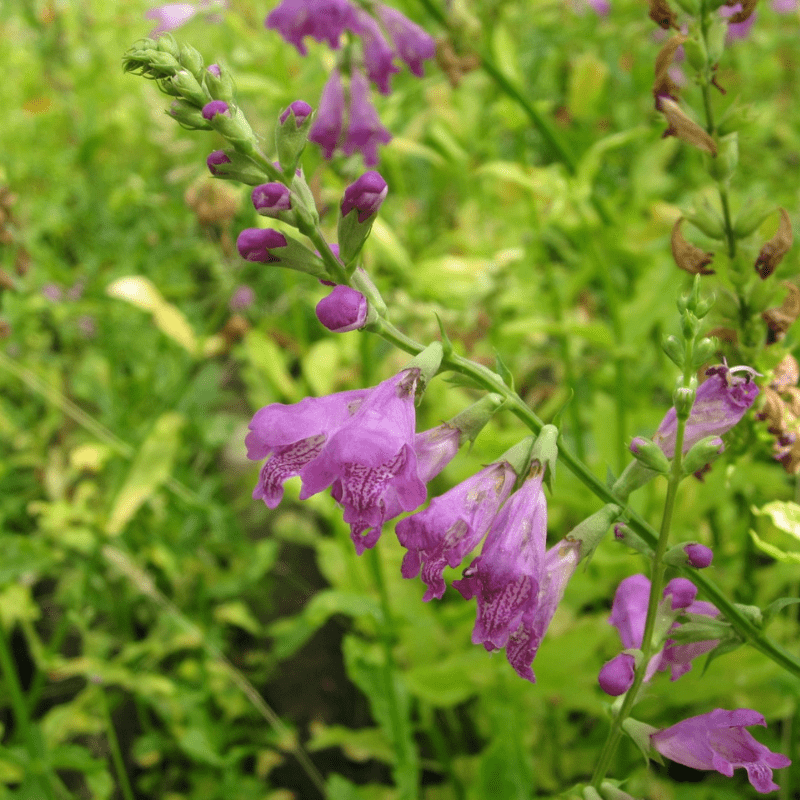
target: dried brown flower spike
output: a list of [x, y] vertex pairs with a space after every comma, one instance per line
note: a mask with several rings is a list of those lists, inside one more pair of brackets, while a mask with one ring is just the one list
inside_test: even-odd
[[678, 28], [677, 23], [677, 16], [665, 0], [649, 0], [649, 18], [663, 29]]
[[800, 289], [792, 283], [787, 282], [783, 284], [787, 289], [788, 293], [781, 306], [767, 309], [761, 315], [774, 335], [775, 341], [781, 340], [800, 314]]
[[786, 210], [780, 207], [780, 221], [778, 229], [772, 238], [763, 245], [754, 266], [760, 277], [764, 279], [771, 276], [792, 245], [793, 241], [793, 235], [790, 218]]
[[682, 44], [687, 41], [687, 37], [679, 33], [666, 41], [657, 55], [655, 65], [655, 78], [653, 89], [658, 109], [658, 98], [665, 96], [677, 99], [679, 88], [669, 75], [669, 70], [673, 63], [677, 51]]
[[704, 251], [687, 241], [682, 235], [681, 228], [684, 218], [680, 217], [676, 222], [673, 228], [671, 238], [671, 246], [673, 257], [678, 267], [692, 274], [709, 275], [714, 274], [714, 270], [706, 269], [713, 260], [713, 253]]
[[663, 136], [673, 135], [713, 156], [717, 156], [717, 145], [709, 134], [697, 123], [690, 118], [680, 107], [677, 103], [665, 97], [660, 97], [657, 101], [658, 110], [662, 112], [669, 123], [669, 127]]
[[741, 3], [742, 7], [742, 10], [728, 18], [728, 22], [736, 24], [746, 21], [753, 14], [758, 0], [730, 0], [725, 4], [731, 7], [735, 6]]

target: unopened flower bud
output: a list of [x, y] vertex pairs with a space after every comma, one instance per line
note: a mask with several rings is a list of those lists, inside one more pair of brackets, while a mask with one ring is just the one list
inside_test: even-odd
[[591, 515], [580, 523], [567, 534], [565, 538], [567, 542], [580, 542], [579, 560], [583, 560], [592, 556], [595, 550], [611, 526], [619, 517], [622, 512], [620, 505], [606, 504], [603, 508]]
[[353, 183], [346, 188], [341, 205], [341, 213], [344, 218], [353, 210], [358, 210], [358, 222], [363, 223], [371, 216], [378, 212], [388, 192], [388, 185], [381, 175], [375, 171], [368, 171], [362, 175]]
[[683, 567], [692, 567], [698, 569], [709, 567], [713, 560], [713, 551], [708, 547], [699, 543], [693, 542], [675, 545], [668, 550], [664, 557], [664, 562], [670, 566]]
[[660, 447], [650, 440], [643, 437], [636, 437], [631, 441], [630, 450], [640, 464], [651, 470], [661, 474], [668, 474], [670, 467], [669, 460]]
[[755, 203], [751, 200], [744, 203], [733, 224], [733, 231], [737, 238], [745, 238], [755, 232], [773, 211], [774, 209], [769, 207], [763, 199]]
[[173, 58], [178, 59], [180, 56], [180, 50], [173, 36], [168, 33], [162, 33], [157, 40], [155, 46], [156, 49], [162, 52], [170, 54]]
[[684, 213], [684, 217], [695, 227], [703, 233], [713, 239], [722, 240], [725, 238], [725, 233], [724, 222], [719, 212], [710, 205], [707, 200], [704, 199], [691, 211]]
[[307, 103], [301, 100], [297, 100], [290, 104], [280, 116], [279, 121], [283, 126], [291, 116], [293, 118], [296, 128], [300, 128], [304, 122], [313, 111], [313, 108]]
[[206, 71], [204, 77], [204, 83], [209, 93], [214, 100], [221, 100], [233, 104], [235, 100], [235, 87], [231, 73], [227, 68], [213, 63]]
[[696, 395], [696, 389], [689, 387], [685, 387], [679, 386], [673, 394], [673, 401], [676, 413], [678, 419], [687, 419], [691, 412]]
[[658, 102], [658, 110], [662, 112], [667, 119], [669, 126], [664, 136], [673, 135], [682, 140], [713, 156], [717, 155], [717, 145], [708, 133], [685, 113], [678, 104], [669, 98], [661, 97]]
[[675, 365], [682, 369], [684, 365], [685, 357], [685, 348], [683, 342], [673, 335], [666, 335], [662, 341], [662, 348], [665, 353]]
[[338, 284], [330, 294], [319, 302], [316, 307], [316, 314], [319, 320], [328, 330], [338, 333], [346, 332], [358, 329], [364, 326], [368, 312], [368, 306], [366, 298], [358, 291], [348, 286]]
[[180, 48], [180, 54], [179, 58], [181, 65], [194, 75], [199, 81], [202, 77], [202, 73], [204, 68], [202, 56], [197, 49], [189, 45], [182, 45]]
[[274, 250], [286, 247], [288, 242], [285, 236], [277, 230], [271, 229], [250, 228], [242, 230], [237, 239], [237, 248], [241, 257], [248, 261], [263, 263], [271, 263], [280, 261], [280, 256], [273, 253]]
[[172, 117], [183, 127], [188, 129], [203, 130], [209, 130], [210, 126], [203, 117], [199, 109], [185, 100], [178, 99], [173, 101], [167, 113]]
[[761, 278], [765, 279], [773, 273], [793, 244], [793, 235], [790, 218], [785, 209], [779, 208], [780, 220], [778, 229], [772, 238], [762, 246], [755, 264], [755, 269]]
[[684, 43], [684, 50], [687, 61], [692, 68], [698, 72], [705, 70], [707, 63], [707, 54], [701, 37], [697, 38], [689, 37]]
[[202, 115], [206, 120], [211, 121], [216, 115], [223, 114], [230, 117], [230, 109], [227, 102], [220, 100], [214, 100], [205, 104], [202, 109]]
[[639, 536], [623, 523], [616, 523], [613, 528], [615, 540], [621, 542], [647, 557], [652, 557], [653, 553], [652, 548]]
[[605, 693], [613, 697], [621, 696], [634, 684], [636, 663], [634, 656], [627, 653], [621, 653], [605, 664], [600, 671], [598, 678], [600, 686]]
[[702, 439], [692, 446], [687, 453], [681, 465], [684, 474], [689, 475], [697, 472], [717, 458], [724, 452], [724, 445], [721, 439], [717, 436], [709, 436]]
[[276, 217], [282, 212], [290, 210], [292, 206], [290, 189], [279, 181], [256, 186], [252, 191], [251, 195], [254, 208], [261, 216]]
[[710, 275], [714, 274], [714, 270], [707, 269], [708, 265], [712, 263], [714, 256], [712, 252], [703, 251], [685, 239], [681, 231], [681, 226], [684, 218], [680, 217], [672, 228], [671, 243], [672, 254], [676, 264], [679, 268], [692, 274]]
[[[248, 185], [258, 185], [264, 181], [265, 176], [261, 169], [248, 158], [232, 149], [228, 150], [214, 150], [207, 158], [207, 165], [210, 172], [214, 177], [238, 181]], [[204, 123], [205, 127], [209, 128], [208, 123]]]
[[601, 795], [604, 800], [637, 800], [633, 796], [622, 790], [608, 781], [603, 781], [601, 784]]
[[206, 162], [210, 173], [215, 176], [225, 173], [217, 169], [224, 164], [230, 164], [231, 160], [225, 152], [221, 150], [216, 150], [209, 154]]
[[735, 131], [723, 136], [719, 136], [717, 157], [709, 162], [709, 172], [713, 178], [720, 182], [728, 181], [735, 171], [738, 164], [738, 132]]
[[208, 98], [207, 94], [195, 77], [187, 70], [183, 69], [174, 74], [168, 82], [170, 88], [178, 92], [179, 95], [197, 107], [201, 107], [207, 102]]
[[704, 338], [696, 342], [692, 355], [692, 365], [694, 370], [697, 370], [709, 361], [719, 347], [719, 341], [715, 338]]

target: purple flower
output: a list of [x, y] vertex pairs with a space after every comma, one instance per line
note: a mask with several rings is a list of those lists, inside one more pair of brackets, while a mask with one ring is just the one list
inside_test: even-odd
[[402, 13], [391, 7], [378, 3], [376, 9], [379, 19], [391, 38], [396, 53], [402, 61], [406, 63], [412, 73], [418, 77], [423, 77], [423, 66], [422, 61], [435, 57], [435, 40], [419, 26], [407, 19]]
[[188, 3], [170, 3], [148, 10], [145, 14], [145, 18], [158, 21], [158, 25], [150, 34], [151, 38], [155, 38], [161, 34], [178, 28], [186, 23], [196, 15], [199, 10], [194, 4]]
[[273, 254], [272, 250], [287, 246], [288, 242], [284, 235], [275, 229], [246, 228], [240, 233], [237, 239], [237, 248], [241, 257], [248, 261], [263, 263], [272, 263], [280, 261], [280, 256]]
[[281, 182], [273, 182], [254, 187], [251, 194], [251, 198], [255, 209], [259, 214], [266, 216], [276, 216], [279, 212], [290, 210], [292, 206], [291, 201], [291, 194], [289, 188]]
[[367, 171], [345, 189], [344, 195], [341, 205], [341, 214], [344, 218], [354, 209], [358, 210], [358, 222], [363, 223], [371, 216], [377, 213], [388, 193], [388, 185], [381, 175], [375, 171]]
[[[751, 29], [757, 18], [757, 13], [753, 11], [748, 18], [741, 22], [735, 23], [729, 23], [726, 38], [726, 43], [730, 44], [734, 41], [746, 38], [749, 36]], [[733, 6], [724, 5], [720, 7], [719, 12], [725, 19], [739, 13], [742, 9], [741, 2]]]
[[[709, 436], [721, 436], [739, 422], [758, 396], [759, 390], [753, 381], [753, 370], [745, 366], [729, 368], [724, 364], [709, 368], [706, 372], [707, 380], [699, 386], [691, 413], [686, 425], [683, 446], [684, 455], [697, 441]], [[669, 459], [674, 456], [677, 419], [674, 406], [663, 419], [653, 439]], [[735, 375], [741, 371], [744, 375]]]
[[351, 76], [350, 89], [350, 102], [348, 127], [345, 139], [342, 145], [342, 149], [346, 156], [356, 151], [362, 152], [366, 166], [372, 166], [378, 163], [377, 144], [387, 144], [391, 139], [391, 135], [382, 125], [375, 109], [370, 101], [368, 83], [364, 76], [359, 72], [354, 71]]
[[207, 158], [207, 166], [211, 174], [215, 175], [219, 174], [217, 167], [227, 163], [231, 163], [231, 160], [225, 152], [221, 150], [214, 150]]
[[229, 302], [229, 308], [233, 311], [245, 310], [251, 306], [255, 300], [255, 292], [250, 286], [242, 285], [236, 289]]
[[464, 577], [452, 583], [465, 599], [477, 598], [478, 610], [472, 640], [474, 644], [482, 643], [488, 652], [505, 647], [508, 661], [520, 676], [535, 683], [535, 676], [530, 666], [566, 586], [579, 560], [581, 543], [563, 540], [545, 553], [547, 510], [542, 486], [543, 472], [541, 468], [504, 504], [494, 521], [483, 546], [481, 554], [464, 572]]
[[772, 9], [779, 14], [789, 14], [794, 12], [798, 6], [798, 0], [772, 0]]
[[[624, 649], [641, 649], [647, 613], [651, 583], [645, 575], [637, 574], [624, 579], [619, 585], [615, 594], [609, 622], [617, 628]], [[645, 672], [645, 680], [649, 681], [656, 671], [671, 670], [671, 680], [676, 680], [691, 669], [691, 660], [714, 649], [720, 641], [709, 640], [680, 645], [668, 639], [663, 649], [652, 657]], [[684, 609], [687, 613], [699, 614], [713, 618], [719, 615], [718, 609], [710, 603], [695, 600], [697, 589], [690, 580], [676, 577], [665, 586], [663, 597], [672, 596], [671, 605], [673, 610]]]
[[618, 656], [606, 663], [600, 671], [598, 678], [599, 684], [605, 693], [614, 697], [624, 694], [633, 684], [635, 677], [635, 660], [632, 655], [621, 652]]
[[428, 508], [401, 521], [395, 528], [400, 544], [408, 550], [403, 559], [402, 572], [404, 578], [414, 578], [422, 571], [422, 579], [428, 588], [423, 598], [424, 601], [443, 597], [445, 585], [442, 575], [445, 566], [457, 567], [468, 553], [475, 548], [488, 531], [500, 507], [513, 488], [517, 476], [509, 463], [503, 461], [492, 464], [442, 495], [433, 499]]
[[394, 64], [394, 52], [384, 37], [380, 27], [374, 18], [366, 12], [360, 9], [356, 11], [354, 31], [361, 37], [365, 70], [369, 80], [376, 84], [381, 94], [389, 94], [391, 90], [389, 81], [392, 74], [399, 72], [399, 68]]
[[307, 49], [303, 41], [305, 36], [310, 36], [319, 42], [326, 41], [332, 49], [338, 49], [340, 45], [340, 38], [344, 30], [353, 27], [355, 9], [348, 0], [284, 0], [266, 17], [265, 26], [278, 32], [286, 41], [295, 46], [301, 55], [307, 55]]
[[322, 147], [325, 158], [331, 158], [342, 134], [345, 103], [344, 91], [339, 70], [337, 69], [332, 72], [323, 90], [319, 105], [317, 116], [309, 132], [309, 140], [316, 143]]
[[273, 404], [258, 411], [252, 421], [247, 439], [248, 457], [256, 461], [271, 454], [263, 469], [253, 497], [262, 497], [269, 507], [275, 507], [281, 498], [283, 481], [299, 474], [303, 482], [299, 499], [305, 499], [331, 486], [332, 497], [344, 506], [344, 520], [351, 525], [351, 536], [359, 554], [376, 543], [391, 508], [407, 511], [417, 508], [426, 498], [426, 486], [417, 471], [414, 430], [415, 418], [414, 397], [420, 371], [417, 367], [404, 370], [372, 389], [340, 393], [321, 398], [308, 398], [292, 406]]
[[204, 105], [201, 112], [204, 119], [210, 121], [219, 114], [230, 116], [230, 110], [228, 105], [225, 101], [219, 100], [214, 100]]
[[280, 124], [284, 125], [291, 115], [293, 115], [297, 129], [302, 125], [306, 118], [313, 112], [313, 108], [307, 103], [301, 100], [297, 100], [290, 104], [284, 112], [279, 117]]
[[686, 719], [668, 728], [652, 734], [649, 738], [654, 749], [669, 759], [698, 770], [715, 770], [728, 777], [732, 777], [735, 768], [742, 767], [746, 769], [750, 783], [760, 794], [780, 789], [772, 780], [772, 770], [787, 767], [792, 761], [782, 754], [774, 753], [756, 740], [745, 728], [754, 725], [767, 726], [764, 717], [754, 710], [742, 709], [731, 711], [717, 709], [711, 712]]
[[318, 303], [316, 307], [316, 314], [321, 324], [331, 331], [336, 333], [347, 332], [363, 327], [367, 319], [368, 306], [366, 298], [358, 291], [348, 286], [339, 285], [334, 288], [332, 292]]

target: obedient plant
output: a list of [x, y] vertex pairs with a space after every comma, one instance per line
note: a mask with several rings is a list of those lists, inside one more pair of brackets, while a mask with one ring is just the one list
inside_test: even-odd
[[[366, 171], [347, 186], [338, 204], [337, 242], [325, 226], [299, 163], [308, 140], [320, 146], [324, 156], [361, 154], [367, 167], [378, 163], [378, 146], [390, 140], [369, 97], [369, 83], [387, 95], [400, 60], [419, 78], [434, 52], [433, 38], [393, 7], [372, 2], [284, 0], [268, 16], [265, 23], [305, 56], [309, 37], [342, 54], [326, 81], [317, 109], [299, 99], [277, 114], [275, 149], [265, 148], [238, 106], [226, 68], [204, 69], [197, 52], [165, 38], [141, 41], [126, 55], [125, 68], [151, 78], [179, 104], [170, 112], [187, 128], [216, 131], [228, 145], [209, 154], [206, 166], [214, 177], [250, 185], [253, 210], [282, 228], [244, 228], [236, 243], [243, 260], [305, 273], [331, 289], [315, 308], [320, 324], [333, 333], [375, 334], [414, 356], [400, 371], [375, 386], [269, 405], [254, 413], [246, 440], [248, 459], [263, 462], [253, 495], [274, 510], [283, 500], [285, 482], [299, 477], [301, 501], [326, 491], [342, 509], [357, 554], [380, 551], [379, 539], [398, 516], [395, 533], [403, 549], [402, 577], [424, 583], [423, 601], [476, 601], [472, 642], [490, 651], [503, 650], [517, 676], [534, 683], [532, 664], [578, 565], [592, 557], [613, 525], [616, 538], [648, 559], [650, 577], [635, 571], [618, 585], [609, 616], [624, 649], [599, 667], [599, 687], [613, 698], [609, 733], [588, 784], [581, 788], [584, 799], [631, 797], [607, 776], [622, 734], [627, 732], [646, 754], [729, 776], [741, 765], [759, 793], [776, 789], [771, 772], [791, 762], [755, 741], [744, 727], [765, 722], [757, 711], [718, 709], [657, 730], [631, 717], [643, 690], [659, 692], [660, 671], [669, 671], [672, 682], [685, 675], [700, 656], [718, 657], [747, 642], [798, 676], [800, 663], [761, 632], [751, 612], [732, 603], [700, 570], [712, 567], [713, 551], [700, 541], [672, 541], [671, 523], [681, 482], [711, 470], [732, 431], [743, 424], [760, 393], [756, 364], [779, 314], [755, 307], [770, 292], [760, 292], [792, 245], [788, 214], [782, 208], [778, 232], [755, 253], [747, 243], [768, 215], [731, 211], [730, 185], [737, 166], [736, 110], [714, 121], [710, 97], [730, 26], [754, 20], [752, 2], [720, 15], [719, 3], [682, 1], [685, 21], [663, 0], [650, 0], [650, 17], [664, 30], [687, 28], [669, 38], [656, 58], [655, 108], [667, 120], [667, 134], [702, 152], [719, 200], [719, 210], [704, 198], [675, 221], [670, 244], [677, 267], [694, 276], [690, 293], [677, 298], [681, 336], [667, 336], [662, 347], [679, 372], [671, 407], [651, 436], [635, 436], [629, 446], [634, 458], [621, 474], [602, 484], [570, 450], [554, 425], [546, 425], [516, 392], [501, 361], [495, 370], [457, 354], [442, 325], [441, 341], [419, 344], [393, 325], [384, 299], [359, 259], [390, 188], [379, 171]], [[511, 411], [533, 433], [461, 482], [428, 501], [429, 485], [495, 414]], [[702, 249], [687, 240], [683, 221], [721, 246], [740, 313], [739, 341], [725, 351], [707, 332], [713, 301], [700, 285], [718, 275], [717, 252]], [[547, 486], [552, 491], [557, 460], [566, 465], [604, 505], [570, 530], [556, 531], [548, 548]], [[446, 372], [455, 374], [486, 395], [453, 419], [427, 431], [416, 431], [416, 409], [429, 383]], [[649, 482], [666, 481], [663, 517], [658, 531], [628, 506], [629, 496]], [[707, 121], [699, 123], [670, 72], [681, 46], [703, 97]], [[773, 383], [762, 417], [790, 444], [778, 383]], [[389, 679], [386, 702], [396, 715], [401, 703]], [[448, 592], [445, 570], [462, 570]], [[387, 663], [392, 663], [391, 636], [386, 634]], [[600, 15], [609, 11], [602, 3], [591, 4]]]

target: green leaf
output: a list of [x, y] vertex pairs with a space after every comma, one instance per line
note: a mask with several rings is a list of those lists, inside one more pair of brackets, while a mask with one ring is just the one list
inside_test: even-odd
[[307, 749], [312, 752], [332, 747], [339, 747], [348, 759], [359, 762], [375, 759], [391, 765], [394, 761], [394, 754], [391, 744], [382, 729], [373, 727], [354, 729], [338, 725], [326, 726], [322, 725], [313, 732], [311, 738], [307, 744]]
[[788, 597], [783, 597], [777, 599], [768, 605], [763, 611], [764, 626], [768, 625], [777, 614], [784, 608], [788, 606], [800, 603], [800, 598]]
[[120, 533], [140, 508], [171, 475], [172, 470], [179, 443], [180, 430], [185, 421], [183, 417], [173, 412], [167, 412], [157, 419], [151, 432], [145, 440], [134, 458], [125, 482], [114, 500], [105, 531], [113, 536]]
[[595, 116], [598, 112], [597, 107], [605, 86], [608, 75], [608, 66], [605, 60], [601, 60], [591, 53], [583, 53], [572, 61], [568, 84], [567, 105], [572, 116], [577, 119], [585, 119]]
[[800, 552], [789, 551], [785, 551], [776, 546], [764, 541], [757, 535], [755, 531], [751, 529], [749, 533], [755, 544], [760, 550], [778, 561], [785, 564], [800, 564]]

